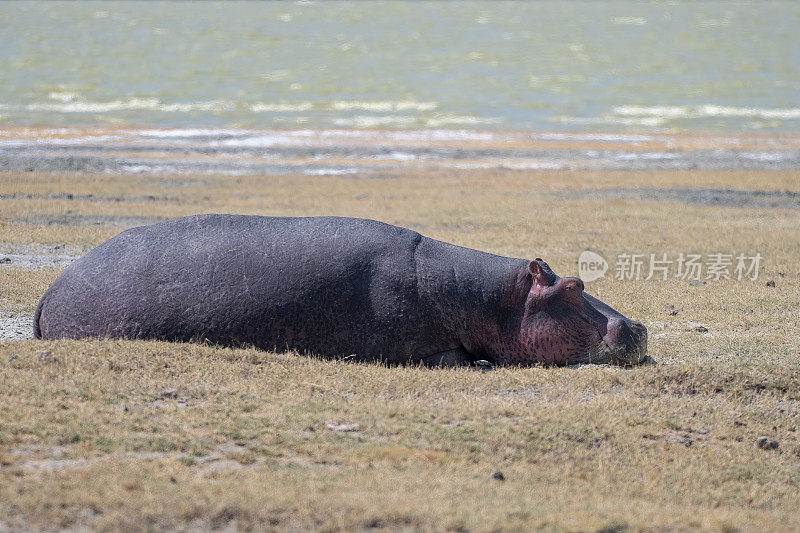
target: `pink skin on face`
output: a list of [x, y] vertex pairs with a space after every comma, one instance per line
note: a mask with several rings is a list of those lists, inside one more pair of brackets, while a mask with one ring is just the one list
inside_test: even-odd
[[529, 264], [529, 271], [519, 282], [519, 292], [525, 293], [524, 310], [516, 326], [503, 331], [487, 324], [481, 330], [492, 357], [500, 364], [524, 364], [541, 363], [557, 365], [594, 362], [625, 362], [626, 357], [636, 358], [646, 344], [646, 331], [642, 325], [627, 319], [609, 307], [585, 294], [583, 281], [574, 277], [558, 278], [543, 260], [538, 258]]

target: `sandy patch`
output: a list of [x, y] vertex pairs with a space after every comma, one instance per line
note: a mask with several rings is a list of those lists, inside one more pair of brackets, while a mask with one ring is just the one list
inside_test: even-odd
[[33, 318], [32, 314], [26, 314], [24, 315], [5, 315], [0, 318], [0, 341], [14, 341], [25, 340], [33, 338]]
[[46, 268], [63, 269], [83, 255], [86, 250], [78, 250], [61, 246], [45, 246], [18, 245], [0, 247], [0, 268], [11, 269], [22, 269], [35, 270]]

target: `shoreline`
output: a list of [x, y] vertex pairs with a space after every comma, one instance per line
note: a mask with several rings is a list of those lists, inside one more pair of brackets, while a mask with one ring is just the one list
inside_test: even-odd
[[271, 175], [371, 175], [391, 172], [396, 169], [492, 170], [528, 171], [535, 170], [735, 170], [800, 169], [800, 135], [726, 135], [691, 133], [634, 133], [544, 132], [513, 130], [430, 129], [267, 129], [189, 128], [13, 127], [0, 130], [0, 172], [33, 171], [52, 173], [113, 173]]

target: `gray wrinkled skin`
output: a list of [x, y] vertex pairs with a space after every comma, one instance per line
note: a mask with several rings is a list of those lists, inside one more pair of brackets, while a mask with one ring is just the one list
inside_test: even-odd
[[207, 342], [227, 346], [253, 346], [266, 350], [296, 350], [328, 357], [370, 361], [454, 365], [485, 359], [495, 364], [553, 364], [600, 363], [637, 364], [646, 357], [646, 328], [583, 292], [583, 283], [577, 278], [558, 278], [540, 258], [533, 261], [498, 256], [430, 239], [410, 230], [370, 220], [333, 217], [280, 218], [236, 215], [198, 215], [128, 230], [97, 247], [67, 268], [42, 297], [33, 321], [36, 338], [130, 338]]

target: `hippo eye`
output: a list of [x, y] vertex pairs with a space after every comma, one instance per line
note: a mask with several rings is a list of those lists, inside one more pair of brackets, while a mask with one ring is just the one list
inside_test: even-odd
[[584, 286], [582, 281], [577, 278], [563, 278], [558, 289], [558, 293], [562, 296], [565, 301], [570, 303], [570, 305], [579, 305], [582, 300], [581, 296]]

